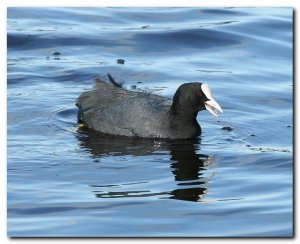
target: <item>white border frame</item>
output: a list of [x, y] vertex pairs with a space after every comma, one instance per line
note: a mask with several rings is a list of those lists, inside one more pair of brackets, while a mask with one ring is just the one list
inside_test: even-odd
[[[120, 0], [111, 1], [107, 0], [92, 0], [88, 1], [76, 0], [50, 0], [52, 1], [42, 0], [37, 1], [31, 0], [1, 0], [0, 5], [0, 58], [0, 74], [1, 78], [0, 99], [0, 106], [1, 110], [0, 117], [0, 132], [1, 138], [0, 143], [1, 167], [0, 171], [2, 175], [0, 184], [1, 200], [1, 210], [0, 214], [1, 218], [0, 225], [1, 234], [0, 239], [1, 243], [5, 243], [19, 241], [30, 243], [41, 243], [55, 241], [56, 243], [67, 242], [71, 243], [75, 242], [85, 243], [88, 241], [105, 243], [112, 242], [126, 241], [131, 243], [134, 242], [155, 242], [159, 241], [168, 242], [180, 241], [182, 242], [191, 241], [200, 243], [223, 241], [229, 242], [236, 241], [243, 241], [259, 243], [274, 242], [290, 242], [291, 239], [213, 239], [142, 239], [91, 239], [11, 239], [7, 238], [6, 220], [7, 218], [6, 205], [7, 181], [7, 150], [6, 146], [7, 140], [7, 87], [6, 83], [7, 79], [7, 38], [6, 29], [7, 7], [78, 7], [82, 6], [86, 7], [105, 6], [152, 7], [167, 7], [171, 6], [180, 7], [185, 7], [189, 6], [194, 7], [294, 7], [296, 16], [295, 21], [297, 23], [297, 8], [300, 2], [295, 0], [262, 0], [258, 1], [244, 0], [228, 0], [224, 1], [216, 0], [203, 1], [199, 0], [174, 0], [169, 2], [158, 0], [144, 0], [140, 1]], [[295, 237], [297, 233], [297, 222], [299, 210], [297, 211], [295, 205]], [[298, 70], [297, 61], [294, 66], [294, 85], [296, 85], [296, 70]], [[298, 172], [294, 172], [294, 186], [297, 190], [297, 183], [296, 176]], [[294, 100], [295, 112], [299, 102], [295, 96]], [[295, 28], [295, 36], [299, 29], [298, 24], [294, 22]], [[294, 53], [296, 62], [299, 51], [296, 49]], [[296, 124], [298, 114], [295, 114], [294, 125]], [[294, 90], [297, 94], [299, 90], [299, 85]], [[295, 132], [294, 136], [298, 138], [299, 134]], [[295, 171], [299, 171], [299, 167], [294, 167]], [[295, 194], [294, 202], [297, 203]], [[297, 242], [297, 237], [292, 240]], [[297, 46], [296, 41], [294, 46]], [[296, 151], [296, 146], [293, 147]], [[297, 35], [295, 39], [297, 42]]]

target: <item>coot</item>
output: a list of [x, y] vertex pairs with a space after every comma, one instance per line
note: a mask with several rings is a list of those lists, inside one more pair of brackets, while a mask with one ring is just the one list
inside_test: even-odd
[[83, 93], [78, 98], [77, 105], [79, 109], [78, 116], [78, 122], [85, 124], [88, 128], [105, 133], [116, 135], [151, 138], [186, 139], [195, 137], [201, 134], [201, 128], [196, 119], [198, 112], [202, 110], [206, 109], [216, 116], [223, 112], [219, 104], [213, 99], [210, 88], [207, 84], [196, 82], [182, 84], [177, 90], [172, 100], [164, 97], [144, 92], [129, 91], [125, 89], [108, 74], [109, 82], [101, 79], [96, 79], [94, 89]]

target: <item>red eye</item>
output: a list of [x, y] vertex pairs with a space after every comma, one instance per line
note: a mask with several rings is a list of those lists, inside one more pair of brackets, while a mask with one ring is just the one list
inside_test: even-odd
[[202, 93], [201, 92], [197, 92], [197, 96], [201, 97], [202, 95]]

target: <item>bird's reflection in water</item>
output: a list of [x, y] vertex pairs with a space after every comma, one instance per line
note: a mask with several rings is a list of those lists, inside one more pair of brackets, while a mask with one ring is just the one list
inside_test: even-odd
[[196, 140], [191, 140], [185, 141], [179, 144], [175, 142], [170, 144], [171, 148], [170, 152], [172, 161], [171, 168], [178, 186], [187, 186], [183, 188], [181, 187], [171, 192], [172, 197], [171, 198], [190, 201], [199, 201], [204, 195], [207, 189], [203, 186], [205, 182], [203, 175], [205, 169], [206, 162], [208, 162], [209, 158], [207, 155], [199, 154], [197, 152], [196, 145], [199, 145], [200, 142]]
[[[88, 150], [92, 157], [101, 159], [101, 157], [112, 155], [124, 155], [143, 156], [148, 155], [154, 152], [170, 153], [170, 170], [174, 176], [174, 178], [176, 185], [176, 189], [170, 191], [156, 192], [152, 192], [147, 190], [141, 191], [128, 191], [124, 192], [114, 191], [104, 193], [96, 189], [99, 185], [95, 184], [90, 186], [94, 188], [96, 197], [103, 198], [137, 197], [158, 196], [162, 198], [169, 196], [168, 198], [173, 199], [189, 201], [200, 201], [205, 195], [207, 191], [207, 177], [203, 177], [203, 174], [212, 160], [209, 156], [197, 153], [200, 143], [200, 139], [180, 140], [160, 140], [136, 138], [113, 136], [95, 132], [96, 131], [83, 130], [85, 131], [79, 131], [78, 136], [81, 148]], [[119, 185], [114, 185], [115, 187]]]

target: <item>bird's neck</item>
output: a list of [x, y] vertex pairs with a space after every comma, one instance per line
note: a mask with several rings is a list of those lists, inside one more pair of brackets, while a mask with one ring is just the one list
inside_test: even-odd
[[180, 119], [180, 120], [188, 122], [186, 121], [192, 121], [196, 120], [196, 119], [198, 112], [199, 111], [194, 112], [196, 111], [181, 109], [176, 109], [176, 110], [171, 108], [170, 111], [171, 116], [174, 118]]
[[190, 138], [195, 137], [201, 134], [201, 128], [196, 119], [197, 113], [198, 112], [191, 113], [187, 113], [187, 111], [179, 111], [181, 110], [174, 111], [170, 110], [168, 117], [169, 117], [169, 125], [172, 132], [173, 133], [177, 133], [178, 135], [180, 134], [182, 138]]
[[176, 127], [191, 127], [191, 126], [196, 128], [200, 127], [196, 119], [198, 112], [199, 111], [185, 110], [179, 110], [181, 109], [173, 110], [171, 107], [169, 114], [171, 120], [171, 124], [172, 124]]

